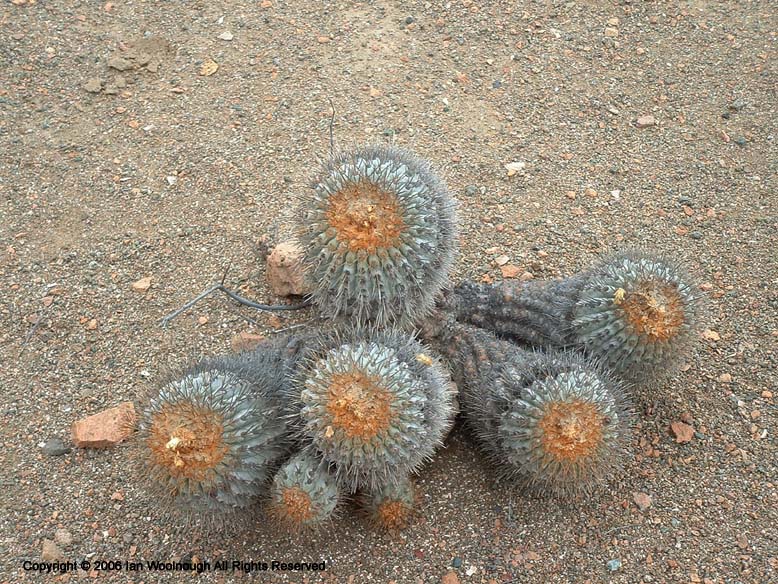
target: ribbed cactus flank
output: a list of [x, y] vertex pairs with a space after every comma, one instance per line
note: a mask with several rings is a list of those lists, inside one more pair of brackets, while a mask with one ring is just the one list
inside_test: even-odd
[[306, 528], [315, 528], [326, 520], [331, 518], [340, 500], [340, 493], [336, 480], [329, 472], [326, 464], [310, 452], [303, 452], [296, 455], [280, 468], [274, 477], [271, 489], [270, 514], [285, 527], [294, 531]]
[[416, 511], [416, 503], [417, 495], [415, 486], [410, 478], [406, 477], [398, 482], [381, 485], [364, 493], [361, 498], [362, 505], [372, 523], [379, 528], [388, 531], [397, 531], [406, 528], [410, 523]]
[[501, 475], [512, 482], [538, 492], [562, 496], [592, 491], [615, 473], [625, 455], [631, 420], [631, 412], [621, 384], [598, 365], [584, 360], [578, 353], [546, 352], [525, 350], [488, 332], [469, 325], [450, 324], [437, 331], [435, 338], [426, 339], [450, 362], [459, 391], [460, 406], [479, 443]]
[[252, 360], [248, 354], [205, 360], [189, 368], [163, 385], [147, 406], [141, 426], [144, 456], [146, 463], [144, 476], [151, 490], [185, 513], [224, 513], [247, 507], [265, 489], [269, 470], [284, 453], [289, 444], [286, 438], [287, 427], [282, 414], [282, 402], [277, 388], [271, 388], [262, 380], [278, 374], [268, 369], [268, 364]]
[[459, 320], [471, 323], [517, 341], [534, 346], [557, 347], [581, 347], [621, 377], [638, 384], [648, 384], [672, 372], [677, 363], [694, 343], [697, 324], [697, 307], [700, 295], [680, 268], [671, 262], [642, 252], [624, 252], [615, 255], [568, 279], [550, 282], [507, 282], [490, 286], [463, 282], [447, 300], [446, 308], [454, 312]]
[[392, 482], [420, 467], [441, 443], [452, 422], [454, 389], [449, 377], [434, 356], [410, 335], [397, 331], [377, 332], [360, 331], [323, 337], [319, 346], [310, 352], [307, 365], [301, 369], [294, 397], [299, 403], [299, 434], [303, 441], [311, 443], [325, 461], [334, 465], [336, 477], [351, 491], [359, 487], [369, 488]]
[[315, 285], [312, 298], [324, 316], [345, 317], [359, 324], [391, 325], [406, 328], [429, 311], [437, 294], [447, 281], [456, 251], [456, 227], [454, 202], [443, 182], [434, 174], [427, 162], [400, 148], [384, 146], [365, 146], [335, 156], [327, 162], [313, 185], [313, 194], [301, 201], [297, 227], [298, 237], [304, 249], [307, 272]]

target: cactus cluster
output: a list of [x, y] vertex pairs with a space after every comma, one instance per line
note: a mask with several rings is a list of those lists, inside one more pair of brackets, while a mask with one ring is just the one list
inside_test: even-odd
[[626, 390], [633, 385], [649, 383], [670, 370], [695, 337], [697, 293], [686, 275], [672, 262], [636, 251], [616, 254], [567, 280], [479, 285], [466, 282], [445, 291], [456, 250], [456, 222], [453, 199], [427, 162], [397, 147], [367, 146], [334, 155], [323, 166], [306, 196], [301, 197], [295, 225], [314, 304], [327, 322], [304, 335], [285, 335], [240, 355], [204, 360], [164, 382], [145, 410], [143, 441], [149, 482], [180, 509], [224, 514], [264, 499], [268, 514], [291, 530], [318, 527], [332, 517], [343, 497], [355, 494], [374, 525], [391, 531], [405, 527], [416, 513], [417, 497], [412, 478], [443, 442], [459, 409], [497, 474], [509, 483], [541, 493], [570, 497], [591, 492], [614, 475], [627, 454], [632, 413]]

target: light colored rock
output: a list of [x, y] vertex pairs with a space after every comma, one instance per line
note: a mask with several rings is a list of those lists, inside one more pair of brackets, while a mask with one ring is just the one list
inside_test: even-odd
[[125, 71], [131, 69], [133, 65], [130, 61], [121, 57], [113, 56], [107, 63], [108, 67], [121, 71]]
[[646, 493], [640, 492], [633, 492], [633, 500], [638, 508], [642, 511], [647, 509], [651, 506], [652, 502], [652, 497]]
[[98, 78], [90, 78], [83, 86], [85, 91], [92, 93], [100, 93], [102, 86], [102, 81]]
[[66, 547], [73, 543], [73, 536], [68, 530], [64, 529], [58, 529], [55, 531], [54, 540], [59, 545]]
[[306, 278], [303, 263], [303, 252], [299, 245], [293, 242], [282, 242], [275, 247], [267, 259], [267, 277], [270, 288], [274, 294], [279, 296], [304, 295], [311, 291], [311, 287]]
[[507, 176], [513, 176], [518, 173], [523, 171], [526, 167], [526, 163], [522, 161], [516, 161], [505, 164], [504, 167], [507, 171]]
[[54, 541], [48, 539], [44, 539], [42, 544], [41, 559], [44, 561], [52, 562], [64, 559], [64, 555], [62, 551], [56, 544]]
[[644, 115], [638, 117], [636, 121], [636, 128], [644, 128], [651, 127], [656, 125], [656, 119], [651, 115]]
[[151, 277], [144, 277], [137, 281], [132, 284], [133, 290], [140, 292], [144, 292], [148, 291], [151, 286]]
[[129, 437], [134, 429], [137, 419], [133, 403], [128, 401], [117, 406], [72, 423], [72, 440], [77, 447], [88, 448], [100, 448], [112, 446], [119, 443]]

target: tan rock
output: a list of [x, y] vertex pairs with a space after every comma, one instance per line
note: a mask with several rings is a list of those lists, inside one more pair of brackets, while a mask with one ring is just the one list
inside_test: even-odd
[[651, 115], [644, 115], [638, 117], [636, 121], [636, 128], [644, 128], [651, 127], [656, 125], [656, 119]]
[[68, 530], [64, 529], [56, 529], [54, 537], [54, 541], [58, 544], [67, 547], [73, 543], [73, 536]]
[[303, 253], [299, 245], [293, 242], [282, 242], [275, 247], [267, 259], [267, 275], [268, 283], [273, 293], [279, 296], [304, 295], [311, 291], [310, 283], [306, 280], [303, 264]]
[[134, 407], [133, 402], [124, 402], [118, 406], [106, 410], [75, 422], [73, 424], [71, 433], [73, 442], [77, 447], [88, 448], [100, 448], [112, 446], [119, 443], [129, 437], [134, 429], [137, 418]]
[[642, 511], [647, 509], [651, 506], [652, 502], [652, 497], [646, 493], [640, 492], [633, 492], [633, 500], [638, 508]]
[[151, 286], [151, 277], [145, 277], [133, 283], [132, 286], [133, 290], [140, 292], [144, 292], [148, 291]]
[[233, 352], [242, 352], [253, 349], [266, 338], [262, 335], [245, 332], [241, 332], [234, 336], [231, 341], [231, 347]]
[[457, 574], [453, 571], [450, 571], [443, 575], [441, 580], [441, 584], [461, 584]]
[[700, 333], [703, 339], [713, 341], [720, 341], [720, 336], [718, 332], [711, 329], [706, 329]]
[[521, 271], [519, 267], [512, 264], [508, 264], [501, 267], [501, 270], [503, 278], [516, 278], [520, 275]]
[[41, 559], [49, 562], [56, 561], [64, 559], [64, 555], [61, 549], [57, 545], [54, 541], [48, 539], [44, 539], [42, 544]]

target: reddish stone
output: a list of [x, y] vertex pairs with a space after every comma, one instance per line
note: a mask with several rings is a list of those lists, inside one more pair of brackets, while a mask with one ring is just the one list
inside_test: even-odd
[[648, 494], [641, 492], [633, 492], [633, 500], [639, 509], [643, 511], [647, 509], [651, 506], [652, 502], [652, 498]]
[[253, 349], [260, 343], [265, 340], [265, 337], [261, 335], [245, 332], [241, 332], [234, 336], [231, 341], [231, 347], [234, 353], [241, 352]]
[[72, 423], [72, 441], [77, 447], [88, 448], [102, 448], [112, 446], [119, 443], [127, 438], [132, 434], [137, 419], [133, 403], [128, 401], [117, 406]]
[[675, 438], [677, 443], [687, 443], [692, 440], [694, 433], [694, 428], [688, 424], [678, 421], [670, 423], [670, 431]]
[[268, 283], [273, 293], [279, 296], [304, 295], [311, 291], [311, 287], [305, 276], [303, 264], [303, 254], [301, 248], [295, 242], [284, 242], [277, 245], [268, 257], [267, 262], [267, 275]]

